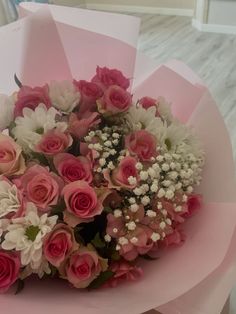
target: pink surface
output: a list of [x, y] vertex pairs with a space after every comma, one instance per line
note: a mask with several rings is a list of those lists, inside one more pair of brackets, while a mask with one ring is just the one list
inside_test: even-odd
[[[174, 113], [182, 120], [194, 126], [201, 139], [206, 150], [206, 157], [207, 163], [201, 188], [205, 197], [205, 205], [201, 212], [187, 223], [185, 227], [188, 239], [185, 245], [178, 249], [169, 250], [158, 261], [152, 262], [143, 261], [145, 276], [137, 283], [124, 285], [112, 290], [104, 290], [87, 293], [71, 289], [62, 281], [50, 282], [29, 282], [25, 289], [20, 295], [16, 296], [10, 294], [0, 296], [1, 310], [11, 314], [15, 314], [21, 312], [26, 314], [59, 313], [63, 314], [71, 311], [86, 314], [115, 314], [122, 313], [137, 314], [162, 305], [174, 300], [178, 303], [170, 303], [172, 307], [179, 303], [183, 314], [194, 313], [185, 311], [195, 306], [193, 302], [195, 297], [199, 298], [208, 292], [209, 287], [223, 277], [217, 272], [220, 268], [224, 275], [224, 283], [221, 287], [217, 287], [214, 297], [221, 296], [218, 306], [223, 302], [232, 285], [232, 281], [227, 274], [231, 266], [224, 261], [235, 229], [236, 219], [234, 169], [230, 142], [222, 118], [219, 113], [214, 102], [199, 79], [188, 67], [177, 61], [172, 62], [152, 70], [152, 63], [143, 57], [139, 56], [135, 74], [136, 83], [135, 98], [147, 95], [155, 97], [160, 95], [165, 97], [171, 102]], [[136, 51], [131, 45], [103, 34], [98, 34], [61, 23], [56, 23], [58, 28], [68, 62], [68, 65], [58, 36], [54, 37], [54, 41], [49, 43], [50, 55], [58, 55], [62, 59], [62, 65], [55, 69], [49, 67], [47, 58], [41, 50], [35, 51], [35, 45], [39, 47], [37, 41], [47, 43], [47, 34], [52, 35], [55, 30], [55, 24], [48, 20], [49, 26], [44, 38], [34, 37], [36, 31], [42, 37], [42, 30], [37, 28], [33, 33], [27, 26], [33, 23], [33, 27], [37, 26], [37, 21], [26, 18], [8, 28], [9, 40], [3, 50], [3, 54], [6, 63], [7, 48], [16, 48], [14, 40], [16, 39], [20, 45], [21, 56], [25, 56], [21, 51], [22, 47], [27, 47], [28, 54], [34, 50], [37, 56], [37, 65], [42, 76], [30, 70], [35, 66], [33, 57], [29, 55], [31, 67], [27, 62], [21, 62], [21, 57], [14, 64], [21, 67], [26, 81], [31, 79], [31, 75], [37, 74], [33, 77], [35, 84], [43, 81], [44, 72], [46, 81], [52, 77], [57, 79], [62, 77], [64, 73], [70, 77], [70, 67], [72, 74], [78, 77], [90, 77], [97, 64], [120, 68], [128, 77], [133, 77]], [[9, 72], [6, 65], [4, 75], [0, 73], [0, 84]], [[212, 304], [205, 301], [205, 309], [211, 308]], [[26, 38], [22, 30], [26, 27], [28, 32]], [[18, 26], [17, 33], [22, 35], [21, 40], [17, 39], [16, 32]], [[38, 12], [35, 16], [40, 19], [43, 13]], [[187, 299], [176, 301], [185, 295]], [[212, 282], [211, 278], [213, 274], [217, 275]], [[0, 39], [6, 35], [0, 32]], [[191, 297], [186, 295], [193, 291]], [[31, 37], [31, 41], [25, 41]], [[235, 238], [231, 244], [235, 244]], [[10, 87], [5, 83], [6, 88]]]
[[19, 74], [19, 78], [24, 85], [35, 86], [40, 86], [56, 78], [59, 80], [71, 80], [72, 76], [62, 43], [55, 24], [49, 11], [45, 9], [43, 9], [25, 19], [23, 26], [23, 32], [24, 36], [22, 44], [23, 48], [21, 59], [21, 68]]

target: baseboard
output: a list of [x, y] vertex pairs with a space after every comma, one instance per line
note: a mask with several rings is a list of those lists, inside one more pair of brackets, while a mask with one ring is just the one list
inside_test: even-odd
[[188, 16], [192, 17], [194, 12], [190, 9], [167, 8], [154, 7], [146, 6], [141, 6], [125, 5], [99, 4], [87, 3], [87, 8], [90, 9], [98, 10], [103, 11], [122, 12], [133, 13], [143, 13], [152, 14], [169, 15], [184, 16]]
[[227, 25], [211, 24], [206, 24], [202, 23], [199, 21], [195, 19], [193, 19], [192, 22], [192, 26], [201, 31], [205, 32], [209, 32], [227, 34], [236, 34], [236, 26]]

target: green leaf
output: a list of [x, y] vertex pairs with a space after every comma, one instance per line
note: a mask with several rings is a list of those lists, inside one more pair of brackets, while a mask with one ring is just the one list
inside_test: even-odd
[[118, 251], [114, 251], [111, 255], [111, 259], [114, 261], [119, 261], [121, 257]]
[[114, 276], [114, 272], [110, 271], [104, 271], [106, 272], [102, 272], [89, 286], [88, 289], [90, 290], [94, 289], [98, 289], [100, 287], [107, 281]]
[[141, 258], [152, 261], [155, 260], [160, 259], [158, 257], [156, 258], [152, 257], [147, 254], [143, 255], [140, 255]]
[[19, 294], [24, 288], [25, 284], [23, 280], [19, 279], [17, 282], [17, 286], [16, 290], [15, 295]]
[[20, 89], [22, 86], [22, 84], [16, 74], [14, 74], [14, 79], [16, 84]]
[[51, 265], [51, 272], [50, 276], [53, 277], [55, 277], [56, 276], [58, 272], [57, 268]]
[[99, 233], [97, 233], [94, 238], [91, 242], [96, 248], [104, 248], [105, 246], [105, 242], [103, 241], [102, 240]]
[[114, 211], [109, 207], [104, 207], [103, 211], [107, 213], [111, 213]]

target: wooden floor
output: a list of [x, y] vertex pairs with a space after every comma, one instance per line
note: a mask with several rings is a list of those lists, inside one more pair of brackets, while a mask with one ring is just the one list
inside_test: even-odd
[[174, 58], [182, 60], [194, 70], [205, 82], [208, 86], [218, 104], [220, 110], [224, 118], [232, 139], [235, 161], [236, 159], [236, 35], [230, 35], [200, 32], [191, 26], [191, 18], [187, 17], [171, 16], [164, 16], [144, 14], [136, 14], [142, 19], [139, 47], [144, 53], [162, 63]]
[[[174, 58], [181, 60], [191, 67], [205, 82], [213, 95], [224, 118], [230, 134], [233, 146], [235, 162], [236, 160], [236, 35], [230, 35], [199, 32], [191, 26], [191, 19], [187, 17], [149, 15], [144, 14], [137, 15], [142, 19], [139, 49], [149, 56], [156, 59], [160, 64]], [[236, 287], [231, 296], [231, 301], [230, 314], [236, 314]]]

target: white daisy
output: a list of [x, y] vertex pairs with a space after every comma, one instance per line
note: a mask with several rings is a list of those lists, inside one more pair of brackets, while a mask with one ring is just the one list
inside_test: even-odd
[[33, 149], [35, 145], [39, 142], [43, 134], [50, 130], [56, 128], [62, 132], [64, 132], [67, 128], [67, 123], [63, 122], [56, 122], [56, 116], [60, 113], [56, 109], [52, 107], [48, 109], [46, 107], [44, 104], [39, 104], [39, 106], [34, 110], [27, 108], [23, 108], [23, 117], [18, 117], [14, 120], [16, 125], [13, 129], [12, 132], [18, 143], [25, 150]]
[[9, 97], [3, 94], [0, 94], [0, 113], [1, 111], [0, 120], [0, 129], [2, 130], [8, 127], [10, 124], [14, 119], [13, 111], [14, 111], [15, 100], [15, 96], [13, 93], [13, 95]]
[[23, 280], [33, 274], [37, 274], [39, 278], [41, 278], [45, 275], [43, 274], [51, 274], [51, 269], [48, 262], [45, 258], [43, 258], [40, 265], [37, 269], [33, 269], [30, 264], [27, 265], [21, 273], [20, 276], [21, 279]]
[[178, 145], [180, 145], [186, 139], [188, 135], [188, 131], [186, 126], [175, 120], [173, 123], [168, 126], [166, 123], [161, 126], [163, 127], [156, 128], [152, 131], [154, 132], [157, 139], [158, 139], [159, 145], [168, 151], [175, 152]]
[[6, 230], [7, 232], [7, 229], [10, 223], [10, 220], [8, 219], [0, 219], [0, 240], [1, 238], [1, 237]]
[[173, 120], [173, 116], [172, 116], [170, 104], [166, 102], [166, 101], [163, 97], [159, 97], [157, 101], [158, 104], [157, 108], [158, 112], [162, 118], [166, 121], [171, 122]]
[[20, 206], [20, 202], [18, 198], [18, 191], [16, 186], [9, 183], [9, 182], [2, 180], [0, 182], [0, 218], [5, 217], [7, 214], [17, 212]]
[[52, 81], [49, 85], [49, 95], [53, 106], [64, 113], [69, 113], [73, 111], [73, 110], [78, 104], [80, 100], [80, 94], [76, 89], [73, 83], [69, 81], [61, 81], [63, 82]]
[[156, 111], [156, 107], [151, 107], [147, 109], [147, 110], [142, 107], [140, 107], [132, 106], [129, 110], [126, 116], [126, 121], [130, 129], [134, 131], [144, 129], [148, 131], [153, 134], [155, 134], [155, 130], [163, 126], [163, 123], [161, 119], [155, 116]]
[[20, 251], [22, 265], [25, 266], [30, 265], [31, 268], [35, 270], [39, 268], [42, 262], [42, 252], [43, 240], [46, 235], [50, 232], [55, 225], [57, 221], [58, 216], [53, 216], [49, 217], [46, 213], [40, 217], [38, 214], [37, 209], [33, 203], [28, 203], [25, 216], [20, 218], [12, 219], [12, 224], [9, 225], [2, 244], [2, 248], [6, 250], [13, 250]]

